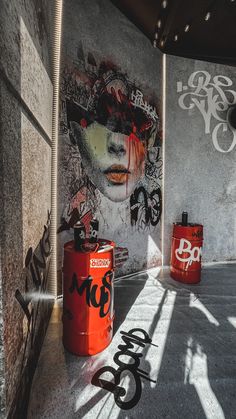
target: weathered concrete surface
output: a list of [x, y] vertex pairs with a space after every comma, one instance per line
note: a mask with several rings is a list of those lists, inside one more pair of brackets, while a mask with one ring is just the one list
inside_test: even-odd
[[14, 299], [14, 294], [16, 285], [19, 281], [23, 263], [22, 220], [22, 200], [21, 177], [21, 140], [20, 131], [21, 127], [20, 116], [20, 110], [17, 102], [8, 91], [3, 83], [1, 83], [0, 99], [2, 104], [1, 109], [4, 109], [4, 113], [1, 113], [1, 140], [2, 161], [3, 163], [1, 175], [2, 179], [2, 212], [1, 217], [2, 221], [1, 249], [2, 279], [2, 286], [4, 334], [5, 374], [7, 404], [11, 399], [11, 395], [14, 387], [11, 388], [12, 373], [18, 353], [21, 339], [21, 334], [17, 325], [22, 321], [22, 316], [21, 311]]
[[[27, 403], [28, 393], [37, 358], [46, 328], [50, 308], [47, 302], [38, 303], [34, 301], [28, 305], [29, 314], [34, 307], [34, 328], [19, 302], [15, 297], [16, 289], [24, 296], [25, 291], [34, 291], [35, 287], [31, 276], [26, 274], [25, 263], [31, 263], [30, 255], [33, 257], [42, 237], [50, 208], [51, 184], [50, 174], [51, 164], [51, 149], [50, 138], [51, 134], [52, 96], [50, 39], [52, 27], [49, 23], [47, 12], [50, 8], [49, 2], [43, 0], [21, 1], [1, 1], [0, 28], [0, 49], [1, 55], [0, 78], [0, 180], [1, 254], [0, 268], [2, 288], [3, 330], [3, 347], [1, 351], [1, 367], [4, 372], [5, 388], [1, 388], [3, 394], [2, 401], [5, 416], [9, 413], [10, 417], [24, 417], [24, 410]], [[42, 281], [47, 275], [48, 265], [38, 270]], [[32, 250], [25, 262], [27, 252], [32, 246]]]
[[50, 10], [49, 2], [43, 0], [27, 1], [16, 1], [12, 0], [8, 2], [1, 1], [0, 34], [1, 67], [14, 87], [50, 137], [51, 135], [51, 110], [52, 86], [50, 80], [51, 75], [50, 48], [52, 25], [46, 20]]
[[[219, 112], [224, 104], [228, 108], [227, 100], [233, 101], [234, 97], [228, 90], [236, 91], [235, 69], [231, 67], [168, 56], [167, 61], [167, 85], [165, 161], [165, 225], [164, 236], [165, 264], [169, 264], [172, 229], [172, 223], [180, 220], [182, 211], [188, 211], [190, 222], [202, 223], [204, 228], [203, 262], [220, 261], [236, 259], [236, 223], [235, 219], [236, 207], [236, 168], [235, 164], [236, 152], [236, 146], [232, 151], [225, 153], [217, 150], [213, 143], [212, 136], [213, 129], [221, 122], [213, 116], [216, 115], [224, 120], [226, 119], [226, 110]], [[201, 100], [204, 111], [209, 113], [210, 126], [209, 133], [206, 133], [205, 124], [202, 114], [196, 106], [189, 109], [182, 109], [178, 102], [181, 95], [192, 91], [192, 95], [188, 95], [184, 100], [187, 106], [192, 103], [192, 99]], [[189, 76], [200, 69], [209, 73], [211, 77], [210, 81], [206, 83], [206, 76], [202, 74], [205, 85], [198, 95], [193, 93], [198, 83], [194, 81], [195, 87], [190, 89], [188, 85]], [[223, 133], [221, 125], [218, 132], [219, 146], [222, 150], [228, 150], [232, 142], [233, 135], [228, 128]], [[226, 76], [232, 81], [232, 86], [218, 86], [223, 90], [225, 97], [216, 87], [216, 80], [212, 78], [219, 75]], [[177, 84], [180, 80], [186, 89], [177, 93]], [[209, 104], [211, 93], [211, 88], [215, 98], [216, 106], [213, 101]], [[227, 84], [227, 80], [219, 79], [222, 83]]]
[[[3, 323], [2, 302], [2, 276], [1, 263], [0, 266], [0, 415], [1, 419], [4, 415], [5, 409], [5, 383], [4, 358], [4, 354], [3, 333]], [[1, 246], [0, 249], [1, 251]]]
[[47, 219], [48, 210], [50, 209], [51, 191], [50, 175], [51, 171], [51, 147], [42, 138], [38, 132], [23, 113], [21, 115], [22, 149], [22, 195], [24, 200], [22, 210], [23, 245], [23, 254], [25, 255], [29, 247], [37, 244], [37, 240], [42, 236], [43, 227]]
[[[49, 68], [45, 67], [44, 63], [35, 46], [34, 41], [29, 32], [23, 19], [21, 17], [20, 22], [21, 44], [21, 97], [47, 133], [49, 137], [51, 137], [52, 131], [52, 84], [48, 73]], [[43, 45], [41, 48], [48, 48], [48, 45]], [[30, 67], [29, 64], [29, 59], [30, 61]]]
[[[26, 284], [25, 277], [22, 273], [25, 264], [24, 260], [29, 247], [35, 248], [41, 239], [47, 219], [47, 212], [50, 208], [50, 186], [51, 148], [39, 134], [24, 114], [17, 101], [2, 84], [1, 91], [1, 98], [4, 98], [4, 113], [10, 117], [2, 119], [2, 129], [5, 134], [2, 149], [4, 158], [3, 183], [3, 196], [4, 210], [2, 220], [3, 224], [2, 229], [4, 233], [1, 240], [2, 250], [1, 258], [2, 266], [3, 319], [4, 323], [4, 349], [6, 396], [7, 409], [12, 404], [22, 376], [22, 361], [24, 357], [25, 343], [27, 338], [27, 321], [23, 309], [15, 298], [15, 293], [17, 289], [24, 295]], [[41, 317], [47, 313], [48, 308], [44, 306]], [[28, 281], [27, 286], [32, 290], [33, 284]], [[39, 334], [43, 336], [42, 324]], [[39, 325], [37, 324], [36, 331]]]

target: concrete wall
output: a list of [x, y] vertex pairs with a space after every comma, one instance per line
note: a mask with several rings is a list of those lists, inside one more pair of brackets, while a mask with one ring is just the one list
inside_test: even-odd
[[[116, 241], [117, 247], [117, 276], [141, 270], [161, 263], [161, 252], [160, 229], [162, 169], [161, 134], [161, 53], [153, 48], [150, 43], [110, 2], [103, 0], [84, 1], [70, 0], [64, 3], [62, 37], [61, 118], [59, 189], [58, 201], [59, 205], [59, 243], [62, 250], [62, 243], [72, 239], [72, 225], [78, 218], [88, 225], [92, 216], [96, 217], [100, 224], [99, 236]], [[116, 173], [106, 177], [102, 171], [116, 164], [130, 169], [131, 175], [119, 177]], [[112, 112], [113, 120], [107, 116], [106, 106], [110, 99], [113, 104]], [[143, 95], [143, 102], [138, 101], [138, 89]], [[157, 131], [152, 136], [148, 129]], [[132, 122], [136, 131], [131, 133]], [[119, 98], [119, 89], [123, 96]], [[143, 121], [143, 127], [137, 125]], [[155, 119], [154, 112], [160, 119]]]
[[1, 264], [0, 267], [0, 402], [0, 417], [3, 417], [5, 410], [5, 385], [4, 366], [4, 356], [3, 335], [3, 324], [2, 303], [2, 275]]
[[0, 384], [2, 407], [2, 415], [12, 417], [24, 417], [30, 384], [49, 316], [49, 303], [39, 301], [29, 294], [37, 290], [44, 293], [46, 288], [49, 254], [48, 229], [49, 228], [48, 215], [51, 197], [50, 185], [51, 157], [51, 139], [52, 91], [50, 53], [50, 14], [49, 6], [45, 0], [0, 1], [0, 48], [1, 54], [0, 77], [0, 182], [1, 252], [0, 271], [3, 314], [0, 314], [1, 335], [0, 342], [0, 373], [4, 373], [4, 382]]
[[165, 148], [165, 231], [164, 236], [165, 264], [169, 264], [172, 229], [172, 223], [180, 220], [182, 211], [188, 211], [190, 222], [202, 223], [204, 227], [204, 239], [203, 262], [236, 260], [236, 223], [235, 219], [236, 207], [236, 138], [234, 134], [225, 122], [229, 106], [236, 102], [236, 87], [235, 68], [199, 61], [168, 56], [167, 63], [166, 143]]

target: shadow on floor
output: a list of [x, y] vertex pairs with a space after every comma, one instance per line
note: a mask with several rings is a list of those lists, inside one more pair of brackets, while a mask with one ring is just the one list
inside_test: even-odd
[[[155, 277], [151, 275], [128, 278], [115, 283], [116, 309], [116, 321], [113, 341], [106, 350], [92, 357], [76, 357], [63, 350], [61, 343], [61, 326], [56, 325], [53, 347], [57, 344], [58, 352], [56, 359], [49, 345], [40, 365], [45, 370], [34, 391], [37, 395], [37, 389], [43, 389], [42, 384], [47, 383], [40, 410], [37, 397], [31, 407], [29, 418], [44, 418], [71, 419], [76, 418], [101, 419], [105, 418], [120, 419], [134, 418], [203, 419], [234, 419], [236, 408], [235, 390], [236, 386], [236, 281], [236, 264], [203, 270], [201, 284], [193, 286], [179, 283], [171, 279], [167, 273]], [[144, 344], [135, 345], [124, 348], [125, 344], [134, 342], [130, 336], [134, 328], [143, 330], [141, 337], [149, 336]], [[98, 380], [98, 386], [91, 383], [98, 372], [98, 379], [108, 381], [104, 388]], [[124, 410], [120, 404], [131, 400], [133, 405]], [[59, 392], [53, 403], [52, 396], [53, 392]], [[105, 366], [106, 372], [105, 376], [99, 373]], [[51, 376], [56, 378], [50, 382], [50, 368], [52, 368]]]
[[[175, 293], [175, 300], [167, 334], [163, 353], [156, 380], [142, 379], [142, 387], [141, 396], [134, 407], [127, 411], [121, 409], [116, 418], [127, 418], [144, 416], [148, 418], [180, 418], [187, 417], [197, 419], [210, 418], [215, 419], [234, 418], [236, 409], [235, 389], [236, 385], [236, 331], [231, 319], [236, 319], [236, 286], [234, 282], [235, 268], [233, 265], [226, 268], [216, 268], [209, 271], [203, 271], [201, 284], [193, 286], [177, 283], [165, 275], [157, 280], [163, 291], [162, 297], [152, 321], [147, 331], [150, 337], [156, 340], [155, 332], [163, 314], [163, 309], [168, 303], [168, 293]], [[121, 284], [118, 288], [116, 296], [120, 314], [117, 320], [116, 331], [125, 319], [127, 312], [122, 311], [122, 301], [127, 301], [128, 286], [136, 290], [135, 294], [129, 297], [130, 305], [134, 304], [143, 287], [142, 279], [138, 284], [135, 279], [135, 286], [130, 283]], [[104, 396], [106, 390], [100, 389], [95, 396], [77, 410], [75, 417], [84, 417]], [[148, 346], [142, 350], [142, 370], [148, 376], [152, 375], [153, 365], [146, 358]], [[99, 410], [96, 418], [113, 417], [113, 412], [108, 407], [108, 397]], [[134, 386], [131, 379], [131, 384], [126, 387], [126, 395], [123, 399], [133, 398]], [[114, 397], [111, 392], [110, 397]]]
[[[148, 274], [142, 273], [144, 274], [140, 274], [127, 278], [115, 280], [115, 285], [114, 307], [119, 307], [119, 309], [115, 311], [115, 315], [113, 327], [113, 336], [115, 335], [120, 326], [125, 320], [128, 313], [130, 309], [133, 305], [143, 289], [148, 278]], [[135, 287], [133, 286], [134, 280], [135, 276]]]

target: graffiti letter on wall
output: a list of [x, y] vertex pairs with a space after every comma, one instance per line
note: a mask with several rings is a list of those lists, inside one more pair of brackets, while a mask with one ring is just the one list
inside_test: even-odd
[[[15, 297], [23, 310], [27, 318], [27, 335], [25, 343], [25, 351], [29, 340], [32, 349], [35, 336], [34, 335], [38, 316], [40, 299], [39, 299], [40, 294], [46, 291], [51, 252], [50, 235], [50, 229], [51, 215], [48, 211], [48, 217], [46, 225], [44, 227], [43, 235], [38, 245], [34, 251], [31, 246], [28, 250], [25, 259], [25, 267], [22, 273], [22, 277], [25, 281], [25, 292], [23, 295], [18, 288], [15, 292]], [[36, 291], [38, 296], [38, 300], [34, 301], [32, 295]], [[23, 366], [25, 353], [24, 354], [22, 364]]]
[[[233, 84], [231, 79], [228, 77], [220, 75], [214, 76], [211, 82], [211, 75], [206, 71], [196, 71], [190, 75], [186, 86], [180, 81], [177, 82], [177, 92], [181, 94], [178, 101], [180, 107], [185, 110], [190, 110], [196, 108], [199, 110], [204, 120], [205, 126], [205, 133], [209, 134], [211, 131], [213, 144], [217, 151], [223, 153], [227, 153], [232, 151], [236, 145], [236, 132], [232, 129], [232, 141], [228, 149], [224, 149], [220, 146], [219, 141], [220, 131], [227, 132], [228, 126], [226, 117], [228, 108], [236, 102], [236, 91], [228, 88]], [[212, 130], [212, 120], [218, 122]]]

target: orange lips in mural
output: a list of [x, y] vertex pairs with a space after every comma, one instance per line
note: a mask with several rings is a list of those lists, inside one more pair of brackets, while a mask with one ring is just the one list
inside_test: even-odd
[[123, 165], [112, 165], [106, 170], [104, 172], [107, 178], [111, 183], [119, 185], [126, 183], [128, 179], [128, 177], [130, 173]]

